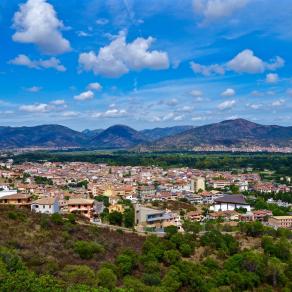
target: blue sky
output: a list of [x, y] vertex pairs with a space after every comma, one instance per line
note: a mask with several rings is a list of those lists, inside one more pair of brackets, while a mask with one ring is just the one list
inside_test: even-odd
[[138, 129], [179, 125], [200, 125], [239, 117], [266, 124], [292, 125], [292, 4], [290, 0], [138, 0], [73, 0], [67, 1], [47, 0], [0, 0], [0, 125], [16, 126], [55, 123], [62, 124], [78, 130], [104, 128], [114, 124], [126, 124]]

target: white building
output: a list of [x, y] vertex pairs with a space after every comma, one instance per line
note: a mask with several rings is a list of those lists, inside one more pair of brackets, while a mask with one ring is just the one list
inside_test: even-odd
[[248, 212], [251, 211], [251, 207], [250, 206], [246, 201], [244, 196], [242, 195], [224, 195], [224, 196], [217, 198], [214, 200], [214, 204], [210, 207], [210, 210], [217, 212], [218, 211], [225, 211], [230, 210], [232, 211], [236, 209], [243, 208], [247, 210]]
[[31, 211], [38, 212], [36, 213], [41, 213], [50, 214], [59, 213], [60, 209], [59, 207], [59, 203], [57, 198], [53, 198], [49, 197], [51, 198], [42, 198], [38, 200], [32, 202], [31, 207]]

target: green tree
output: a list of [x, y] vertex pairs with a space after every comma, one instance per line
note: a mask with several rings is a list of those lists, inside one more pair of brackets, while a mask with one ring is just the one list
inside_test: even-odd
[[104, 267], [98, 270], [100, 271], [97, 272], [98, 282], [99, 286], [113, 290], [116, 286], [117, 281], [117, 277], [114, 272], [111, 269]]
[[90, 259], [95, 255], [93, 254], [99, 253], [104, 251], [104, 249], [102, 245], [94, 242], [88, 241], [76, 241], [74, 245], [74, 251], [83, 259]]
[[119, 212], [115, 211], [114, 211], [110, 213], [109, 212], [108, 220], [109, 218], [109, 223], [113, 225], [116, 225], [121, 226], [123, 221], [123, 214]]

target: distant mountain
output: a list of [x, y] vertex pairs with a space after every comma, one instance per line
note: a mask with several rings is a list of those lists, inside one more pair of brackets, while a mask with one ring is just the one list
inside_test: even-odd
[[188, 125], [185, 126], [177, 126], [162, 128], [146, 129], [139, 132], [143, 134], [144, 138], [145, 137], [150, 141], [154, 141], [162, 138], [178, 134], [191, 129], [195, 127]]
[[82, 132], [75, 131], [64, 126], [58, 125], [44, 125], [32, 127], [0, 127], [0, 149], [15, 148], [24, 148], [39, 147], [48, 148], [73, 147], [103, 149], [129, 149], [152, 150], [190, 150], [197, 146], [232, 146], [236, 147], [243, 146], [288, 146], [292, 147], [292, 127], [286, 127], [274, 125], [262, 125], [242, 119], [234, 119], [198, 127], [187, 126], [183, 126], [164, 128], [157, 128], [150, 130], [137, 131], [125, 125], [118, 125], [112, 126], [105, 130], [86, 130]]
[[94, 137], [103, 131], [105, 130], [103, 129], [95, 129], [93, 130], [87, 129], [83, 130], [82, 132], [80, 132], [88, 137], [92, 137], [90, 138]]
[[194, 128], [178, 134], [157, 140], [150, 147], [154, 149], [191, 149], [196, 146], [210, 145], [239, 146], [244, 146], [242, 145], [250, 146], [254, 145], [263, 146], [277, 145], [278, 146], [292, 146], [292, 127], [285, 127], [273, 125], [268, 126], [255, 123], [242, 119], [236, 119], [234, 120], [228, 120], [217, 123], [207, 125]]
[[141, 134], [141, 133], [127, 126], [123, 125], [117, 125], [110, 127], [97, 135], [92, 139], [90, 144], [92, 147], [103, 148], [130, 148], [135, 146], [141, 143], [145, 143], [148, 139]]
[[38, 147], [82, 147], [87, 145], [88, 139], [81, 133], [73, 130], [64, 126], [58, 125], [39, 125], [41, 126], [27, 127], [0, 127], [0, 148], [15, 148]]

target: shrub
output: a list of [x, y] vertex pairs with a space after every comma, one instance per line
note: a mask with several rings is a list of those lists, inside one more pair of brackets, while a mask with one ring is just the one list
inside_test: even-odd
[[181, 244], [179, 248], [180, 252], [183, 257], [189, 257], [192, 253], [192, 248], [189, 244], [185, 243]]
[[76, 241], [74, 245], [74, 250], [78, 255], [79, 253], [80, 258], [85, 259], [90, 259], [92, 258], [94, 254], [99, 253], [104, 251], [104, 250], [103, 246], [99, 244], [94, 242], [84, 241]]
[[63, 219], [61, 215], [57, 213], [55, 213], [51, 215], [51, 222], [55, 223], [53, 224], [62, 225], [63, 223]]
[[115, 288], [117, 280], [117, 276], [115, 274], [111, 269], [103, 267], [97, 273], [98, 280], [99, 286], [110, 289], [111, 290]]
[[61, 273], [61, 276], [66, 283], [73, 284], [84, 284], [92, 286], [96, 285], [96, 279], [94, 271], [92, 269], [85, 265], [67, 265], [63, 270]]

